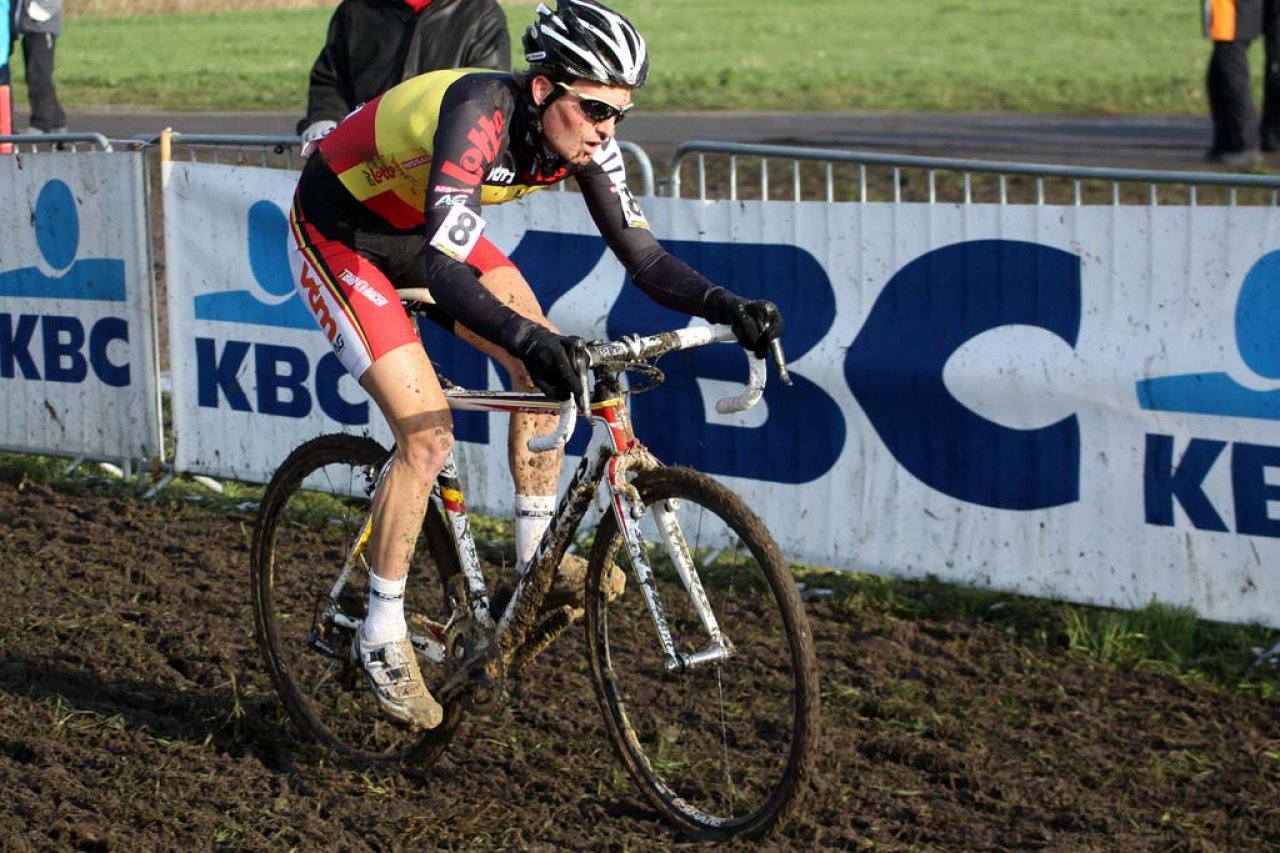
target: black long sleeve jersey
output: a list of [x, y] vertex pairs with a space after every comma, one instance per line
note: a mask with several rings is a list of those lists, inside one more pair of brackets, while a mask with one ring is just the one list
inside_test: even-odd
[[428, 244], [425, 277], [435, 301], [457, 321], [508, 350], [514, 350], [532, 330], [534, 324], [516, 314], [485, 289], [467, 261], [484, 234], [483, 206], [514, 200], [573, 176], [606, 243], [645, 293], [665, 307], [692, 315], [704, 315], [707, 296], [718, 288], [660, 246], [626, 184], [622, 152], [614, 139], [601, 146], [589, 163], [576, 167], [548, 152], [541, 141], [536, 113], [520, 76], [496, 72], [452, 70], [424, 74], [398, 85], [351, 114], [321, 142], [318, 151], [324, 163], [375, 226], [390, 233], [421, 233]]

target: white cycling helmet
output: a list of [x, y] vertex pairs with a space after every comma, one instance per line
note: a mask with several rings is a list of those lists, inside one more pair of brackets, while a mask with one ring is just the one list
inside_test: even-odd
[[555, 12], [540, 2], [536, 10], [537, 20], [524, 33], [523, 44], [530, 71], [567, 82], [577, 78], [592, 80], [604, 84], [637, 88], [644, 86], [649, 64], [645, 40], [625, 17], [592, 0], [558, 0]]

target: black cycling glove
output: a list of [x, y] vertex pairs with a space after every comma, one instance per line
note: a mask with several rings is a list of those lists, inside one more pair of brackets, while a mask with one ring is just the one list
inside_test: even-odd
[[535, 385], [550, 398], [560, 401], [568, 400], [581, 395], [583, 391], [580, 377], [569, 354], [579, 345], [580, 339], [573, 337], [563, 337], [540, 325], [512, 351], [523, 363]]
[[770, 342], [779, 337], [783, 326], [783, 320], [776, 306], [768, 300], [748, 300], [737, 296], [722, 288], [717, 288], [708, 294], [705, 301], [705, 316], [710, 322], [730, 325], [739, 343], [758, 357], [763, 358], [767, 355]]

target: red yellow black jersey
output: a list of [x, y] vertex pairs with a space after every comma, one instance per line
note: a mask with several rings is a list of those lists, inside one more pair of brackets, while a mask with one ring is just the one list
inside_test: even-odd
[[[525, 78], [507, 73], [462, 69], [427, 73], [399, 84], [351, 113], [319, 144], [318, 153], [331, 174], [379, 230], [422, 234], [426, 240], [425, 279], [439, 305], [486, 338], [508, 345], [512, 336], [509, 309], [498, 310], [466, 264], [486, 229], [481, 206], [508, 202], [573, 176], [602, 236], [640, 287], [662, 305], [694, 315], [700, 312], [711, 283], [666, 252], [653, 237], [643, 213], [626, 186], [622, 152], [615, 139], [606, 141], [587, 164], [575, 167], [547, 150], [541, 139], [537, 109], [532, 105]], [[311, 162], [300, 182], [300, 193], [311, 177]]]

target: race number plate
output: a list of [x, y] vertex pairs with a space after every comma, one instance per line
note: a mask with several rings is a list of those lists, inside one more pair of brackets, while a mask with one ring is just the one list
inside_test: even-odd
[[430, 245], [464, 263], [468, 258], [482, 234], [486, 224], [484, 219], [476, 213], [464, 206], [453, 206], [446, 217], [429, 242]]

